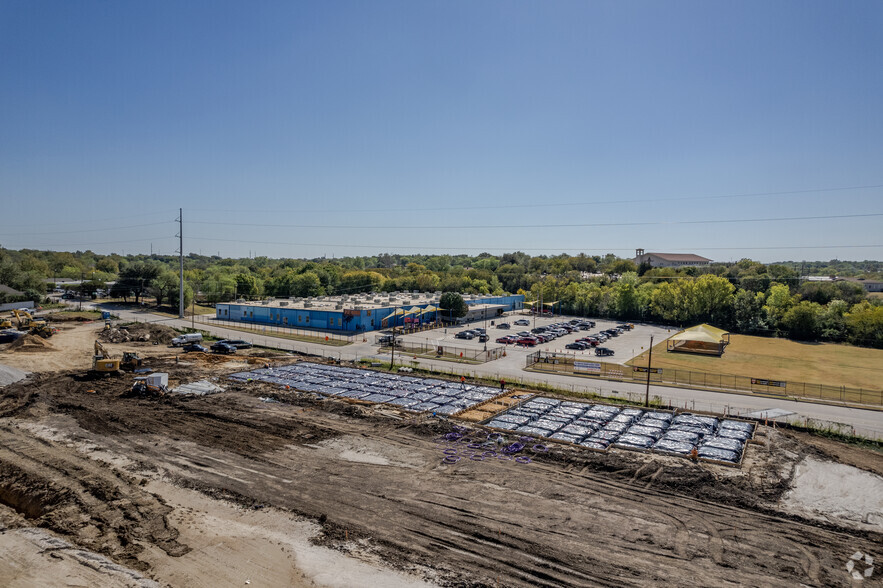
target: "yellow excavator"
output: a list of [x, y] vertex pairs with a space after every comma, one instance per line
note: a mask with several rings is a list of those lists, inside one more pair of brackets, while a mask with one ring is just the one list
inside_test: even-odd
[[16, 320], [17, 324], [16, 328], [22, 331], [26, 331], [31, 334], [37, 335], [43, 338], [49, 338], [54, 334], [55, 330], [49, 327], [45, 319], [35, 319], [31, 314], [26, 311], [18, 310], [11, 310]]
[[99, 374], [108, 374], [120, 372], [121, 359], [112, 356], [97, 339], [94, 344], [94, 352], [91, 372]]
[[102, 345], [100, 341], [96, 340], [94, 344], [94, 352], [92, 366], [92, 372], [99, 374], [106, 374], [119, 372], [121, 369], [128, 370], [134, 370], [143, 366], [143, 359], [134, 352], [124, 352], [122, 358], [118, 358], [113, 355]]

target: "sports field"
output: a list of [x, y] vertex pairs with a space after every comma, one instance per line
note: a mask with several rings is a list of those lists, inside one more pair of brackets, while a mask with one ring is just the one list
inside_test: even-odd
[[[730, 335], [730, 342], [722, 357], [710, 356], [679, 352], [667, 352], [665, 341], [653, 347], [652, 368], [674, 369], [788, 381], [851, 387], [878, 391], [883, 389], [883, 350], [857, 347], [840, 344], [795, 342], [790, 340], [738, 335]], [[630, 360], [626, 365], [647, 366], [647, 352]]]

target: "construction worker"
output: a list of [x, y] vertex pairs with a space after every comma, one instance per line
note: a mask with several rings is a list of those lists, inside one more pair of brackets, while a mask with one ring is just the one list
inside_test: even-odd
[[500, 387], [501, 393], [505, 391], [505, 381], [506, 380], [502, 379], [500, 381]]
[[465, 385], [466, 380], [465, 376], [461, 376], [461, 390], [462, 388], [465, 392], [466, 387], [466, 383]]

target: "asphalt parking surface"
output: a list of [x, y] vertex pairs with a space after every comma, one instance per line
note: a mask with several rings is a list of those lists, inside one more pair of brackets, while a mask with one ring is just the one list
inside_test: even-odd
[[[441, 328], [414, 334], [404, 335], [404, 341], [440, 346], [455, 347], [480, 350], [486, 348], [505, 347], [509, 356], [523, 357], [538, 350], [557, 353], [582, 358], [596, 357], [593, 348], [582, 350], [566, 349], [566, 345], [586, 336], [592, 335], [622, 323], [622, 321], [573, 316], [535, 317], [511, 313], [499, 319], [495, 319], [493, 326], [490, 321], [479, 321], [456, 327]], [[651, 334], [655, 345], [676, 333], [674, 329], [632, 322], [636, 327], [610, 339], [599, 345], [614, 350], [614, 356], [603, 357], [604, 362], [623, 363], [643, 352], [649, 346]], [[538, 326], [545, 326], [582, 318], [588, 318], [596, 322], [596, 326], [588, 331], [578, 331], [532, 347], [524, 347], [516, 345], [502, 345], [494, 341], [501, 336], [530, 330]], [[478, 327], [486, 328], [490, 338], [487, 343], [480, 343], [477, 338], [469, 340], [455, 338], [456, 333]], [[527, 319], [531, 322], [529, 326], [514, 325], [514, 320]], [[496, 325], [502, 322], [509, 323], [510, 329], [499, 329]]]

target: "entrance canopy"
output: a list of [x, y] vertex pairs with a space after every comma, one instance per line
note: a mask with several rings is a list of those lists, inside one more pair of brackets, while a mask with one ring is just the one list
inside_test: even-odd
[[723, 330], [707, 324], [701, 324], [681, 331], [668, 339], [667, 350], [716, 355], [721, 356], [729, 342], [729, 333]]

